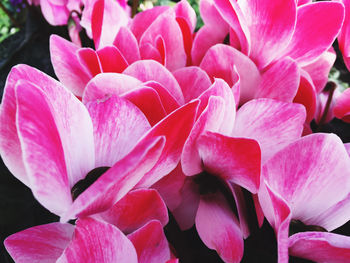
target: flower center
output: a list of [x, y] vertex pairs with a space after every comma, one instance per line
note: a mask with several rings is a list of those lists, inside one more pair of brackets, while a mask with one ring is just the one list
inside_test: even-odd
[[72, 187], [71, 192], [72, 197], [73, 201], [90, 186], [104, 173], [111, 167], [102, 166], [104, 167], [98, 167], [92, 170], [88, 173], [84, 179], [80, 180]]

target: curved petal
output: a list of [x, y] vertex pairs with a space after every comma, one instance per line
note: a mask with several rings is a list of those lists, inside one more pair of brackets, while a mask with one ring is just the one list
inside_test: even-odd
[[86, 84], [90, 81], [90, 76], [83, 66], [80, 63], [77, 54], [79, 47], [68, 41], [56, 35], [52, 35], [50, 38], [50, 51], [51, 61], [56, 75], [63, 85], [67, 88], [71, 90], [74, 94], [81, 97]]
[[[324, 213], [330, 208], [345, 198], [349, 194], [350, 178], [347, 176], [350, 172], [350, 162], [349, 157], [340, 139], [336, 135], [319, 133], [306, 136], [291, 144], [284, 148], [268, 161], [263, 168], [263, 176], [273, 190], [278, 191], [290, 206], [294, 218], [301, 220], [304, 224], [311, 225], [315, 223], [320, 223], [317, 218]], [[327, 227], [325, 224], [320, 226]]]
[[324, 2], [320, 2], [307, 4], [298, 7], [297, 14], [297, 21], [294, 33], [291, 41], [287, 49], [286, 54], [297, 61], [299, 64], [304, 65], [313, 61], [323, 53], [329, 49], [334, 41], [340, 30], [344, 19], [344, 9], [343, 4], [332, 1], [328, 1]]
[[145, 225], [152, 220], [156, 220], [164, 227], [168, 222], [168, 215], [167, 208], [164, 202], [161, 197], [156, 190], [150, 189], [138, 189], [130, 192], [126, 195], [112, 207], [105, 212], [97, 215], [105, 221], [118, 227], [123, 233], [128, 234], [135, 231], [141, 227]]
[[257, 193], [260, 182], [261, 154], [259, 144], [254, 140], [242, 138], [235, 138], [224, 136], [218, 133], [207, 132], [200, 136], [197, 142], [198, 151], [205, 170], [210, 173], [241, 186], [253, 193]]
[[90, 73], [89, 76], [91, 78], [102, 72], [101, 64], [98, 56], [96, 51], [90, 48], [81, 48], [76, 51], [76, 54], [81, 65]]
[[43, 14], [45, 18], [50, 24], [54, 26], [65, 25], [69, 22], [68, 21], [70, 13], [66, 5], [56, 5], [52, 3], [49, 1], [40, 1], [40, 6]]
[[282, 59], [278, 60], [270, 66], [268, 68], [262, 75], [261, 82], [255, 94], [255, 98], [269, 98], [287, 102], [292, 102], [297, 92], [299, 86], [300, 78], [300, 74], [299, 69], [295, 61], [287, 57]]
[[233, 213], [230, 209], [225, 199], [221, 194], [217, 193], [217, 194], [206, 195], [201, 197], [196, 217], [196, 228], [201, 239], [208, 248], [215, 249], [221, 258], [226, 262], [240, 262], [243, 256], [243, 238], [238, 221]]
[[119, 50], [116, 47], [112, 46], [105, 46], [96, 52], [99, 58], [101, 66], [103, 72], [113, 72], [120, 73], [127, 68], [128, 64], [126, 60]]
[[239, 75], [240, 79], [240, 103], [244, 103], [254, 97], [256, 90], [260, 83], [260, 73], [255, 64], [246, 56], [242, 53], [235, 49], [229, 46], [221, 44], [218, 44], [208, 50], [202, 61], [200, 65], [201, 68], [206, 71], [208, 75], [212, 78], [222, 78], [232, 87], [235, 82], [232, 76], [233, 76], [234, 68], [236, 69]]
[[165, 144], [165, 137], [153, 137], [141, 140], [129, 154], [115, 164], [95, 182], [80, 195], [79, 195], [70, 208], [61, 218], [61, 222], [65, 222], [71, 219], [79, 217], [82, 218], [89, 215], [105, 211], [111, 207], [131, 190], [140, 180], [157, 162]]
[[109, 97], [113, 95], [117, 95], [119, 96], [124, 93], [128, 92], [142, 85], [142, 82], [135, 78], [124, 74], [114, 73], [101, 73], [89, 81], [89, 83], [87, 84], [82, 97], [82, 101], [86, 104], [87, 102], [99, 99], [101, 100]]
[[93, 262], [110, 263], [114, 262], [129, 263], [137, 263], [137, 254], [133, 245], [129, 239], [118, 229], [114, 226], [105, 222], [96, 220], [91, 218], [85, 218], [77, 221], [73, 239], [62, 255], [57, 261], [57, 263], [80, 263]]
[[159, 82], [162, 86], [168, 90], [171, 95], [175, 98], [180, 105], [184, 104], [184, 98], [180, 87], [173, 75], [163, 66], [157, 62], [152, 60], [144, 60], [142, 61], [138, 61], [132, 64], [124, 70], [123, 74], [125, 74], [136, 78], [143, 82], [150, 81], [155, 81]]
[[55, 262], [60, 256], [69, 243], [73, 235], [74, 226], [70, 224], [52, 223], [51, 224], [41, 225], [30, 228], [12, 235], [5, 239], [4, 244], [11, 257], [18, 263], [24, 263], [31, 262], [35, 263], [46, 262]]
[[136, 106], [124, 99], [114, 96], [104, 101], [92, 101], [86, 105], [91, 117], [94, 129], [95, 155], [95, 167], [99, 167], [106, 166], [110, 167], [120, 160], [134, 148], [138, 140], [150, 129], [150, 125], [144, 115]]
[[162, 224], [156, 220], [152, 220], [146, 225], [132, 233], [127, 236], [133, 244], [137, 252], [138, 256], [138, 263], [152, 263], [165, 262], [171, 258], [171, 253], [168, 242], [164, 234]]
[[205, 71], [198, 67], [192, 67], [185, 67], [177, 70], [173, 72], [173, 74], [180, 86], [185, 99], [185, 102], [189, 102], [190, 100], [198, 98], [200, 94], [201, 94], [205, 91], [211, 86], [211, 82], [208, 76]]
[[302, 232], [291, 236], [289, 239], [289, 253], [294, 256], [303, 258], [317, 262], [322, 263], [341, 263], [346, 262], [350, 260], [350, 237], [336, 234], [332, 233], [322, 232]]
[[291, 142], [297, 139], [301, 136], [303, 129], [303, 125], [305, 121], [305, 111], [304, 107], [298, 104], [281, 102], [269, 99], [260, 99], [256, 100], [252, 100], [241, 107], [237, 113], [235, 125], [231, 136], [249, 138], [257, 140], [261, 148], [262, 158], [262, 165], [278, 151], [283, 148]]
[[350, 122], [350, 117], [349, 119], [350, 111], [350, 89], [347, 89], [337, 98], [336, 103], [333, 110], [334, 114], [337, 118], [342, 119], [347, 122]]
[[194, 32], [196, 25], [197, 21], [196, 14], [194, 10], [188, 2], [189, 1], [183, 0], [179, 1], [174, 7], [175, 13], [177, 18], [181, 18], [185, 19], [185, 20], [188, 25], [190, 29], [190, 32]]
[[126, 60], [128, 64], [130, 64], [138, 60], [140, 60], [140, 53], [137, 40], [136, 39], [132, 32], [126, 27], [121, 27], [115, 39], [114, 40], [113, 45], [116, 46]]

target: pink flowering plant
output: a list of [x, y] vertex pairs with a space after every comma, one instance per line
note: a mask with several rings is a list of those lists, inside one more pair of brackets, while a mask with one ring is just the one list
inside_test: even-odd
[[[49, 39], [49, 54], [53, 69], [51, 76], [31, 66], [20, 64], [13, 67], [7, 76], [0, 107], [0, 150], [4, 172], [0, 177], [5, 206], [0, 215], [1, 236], [4, 246], [4, 260], [18, 262], [99, 262], [103, 263], [248, 262], [350, 262], [350, 92], [344, 85], [349, 75], [350, 3], [345, 0], [323, 1], [299, 0], [201, 0], [194, 6], [186, 0], [167, 5], [139, 9], [136, 0], [129, 7], [125, 1], [107, 0], [41, 0], [29, 3], [39, 5], [44, 16], [51, 25], [68, 25], [67, 35], [52, 34]], [[26, 206], [35, 221], [13, 212]], [[90, 46], [81, 41], [81, 29], [91, 40]]]

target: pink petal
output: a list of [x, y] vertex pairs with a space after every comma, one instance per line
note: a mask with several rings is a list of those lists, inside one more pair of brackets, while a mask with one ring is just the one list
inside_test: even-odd
[[173, 170], [177, 165], [180, 160], [182, 150], [185, 142], [193, 126], [199, 102], [197, 101], [193, 101], [180, 108], [169, 115], [156, 125], [145, 135], [144, 139], [159, 136], [166, 136], [166, 142], [162, 154], [157, 163], [142, 179], [137, 185], [137, 187], [149, 187]]
[[[280, 0], [274, 1], [274, 5], [269, 1], [256, 0], [240, 1], [239, 4], [245, 19], [246, 26], [249, 28], [250, 40], [250, 50], [249, 57], [257, 64], [258, 68], [263, 68], [276, 58], [281, 55], [291, 39], [294, 30], [296, 17], [296, 5], [295, 0]], [[255, 22], [259, 20], [259, 24]]]
[[152, 60], [144, 60], [142, 61], [138, 61], [130, 65], [123, 73], [124, 74], [132, 76], [144, 82], [152, 80], [152, 81], [156, 81], [163, 85], [176, 100], [181, 106], [184, 102], [184, 98], [180, 87], [173, 75], [164, 67], [160, 64]]
[[61, 218], [61, 222], [65, 222], [72, 218], [81, 217], [105, 211], [111, 207], [131, 190], [144, 175], [147, 172], [153, 167], [158, 160], [165, 143], [164, 137], [148, 137], [147, 139], [141, 140], [129, 154], [115, 164], [87, 189], [80, 195], [79, 195], [70, 208]]
[[98, 56], [95, 50], [94, 50], [90, 48], [81, 48], [75, 53], [78, 57], [80, 63], [84, 68], [85, 66], [86, 71], [90, 73], [88, 78], [91, 78], [102, 72], [101, 64]]
[[260, 83], [260, 74], [257, 68], [253, 62], [246, 56], [242, 53], [235, 49], [229, 46], [221, 44], [218, 44], [208, 50], [200, 65], [201, 68], [206, 71], [208, 75], [212, 78], [222, 78], [232, 87], [235, 82], [232, 76], [233, 76], [234, 66], [239, 74], [240, 80], [240, 90], [241, 88], [240, 102], [243, 103], [253, 98], [255, 94], [256, 90]]
[[130, 19], [128, 13], [120, 6], [118, 2], [114, 1], [103, 0], [99, 0], [95, 2], [93, 9], [91, 20], [92, 34], [96, 49], [101, 48], [105, 46], [112, 45], [115, 38], [120, 28], [127, 25]]
[[310, 76], [306, 71], [301, 70], [301, 75], [299, 87], [296, 95], [293, 101], [293, 102], [298, 103], [299, 103], [305, 106], [307, 114], [306, 118], [306, 122], [309, 123], [314, 118], [316, 110], [316, 98], [317, 100], [315, 87]]
[[287, 57], [282, 59], [278, 60], [270, 66], [268, 68], [262, 75], [261, 82], [255, 94], [255, 98], [269, 98], [276, 99], [282, 101], [288, 102], [292, 102], [297, 92], [299, 85], [300, 80], [300, 76], [299, 69], [295, 61]]
[[43, 14], [45, 18], [50, 24], [54, 26], [65, 25], [68, 23], [68, 20], [70, 13], [66, 6], [67, 5], [56, 5], [52, 3], [49, 1], [40, 1], [40, 6]]
[[336, 234], [324, 232], [305, 232], [301, 233], [297, 233], [289, 238], [289, 248], [290, 254], [294, 256], [303, 258], [317, 262], [322, 263], [339, 263], [348, 262], [350, 259], [350, 239], [348, 236], [344, 236]]
[[[223, 31], [218, 30], [216, 26], [213, 26], [203, 25], [196, 34], [194, 38], [192, 46], [191, 55], [193, 65], [199, 65], [209, 48], [215, 45], [223, 42], [228, 33], [228, 28], [225, 29], [227, 30], [221, 30]], [[219, 25], [221, 24], [217, 24], [215, 25]]]
[[[176, 20], [180, 28], [182, 34], [183, 40], [184, 49], [187, 57], [186, 61], [186, 65], [192, 65], [191, 54], [193, 38], [193, 31], [191, 31], [191, 29], [185, 18], [181, 17], [176, 17]], [[183, 0], [183, 1], [187, 3], [187, 1]]]
[[337, 118], [342, 119], [347, 122], [350, 122], [349, 116], [350, 114], [350, 89], [346, 89], [338, 98], [336, 101], [336, 104], [333, 111], [334, 111], [334, 114]]
[[194, 181], [190, 179], [187, 179], [184, 184], [181, 190], [182, 196], [180, 199], [180, 203], [172, 212], [173, 216], [175, 217], [176, 221], [179, 226], [181, 230], [186, 230], [190, 228], [194, 225], [197, 211], [200, 199], [198, 185], [194, 183]]
[[[51, 211], [57, 214], [63, 213], [71, 203], [70, 189], [76, 182], [84, 177], [94, 166], [94, 146], [92, 134], [92, 125], [91, 120], [85, 107], [81, 104], [79, 100], [57, 83], [51, 80], [50, 86], [46, 86], [44, 91], [29, 83], [24, 81], [18, 83], [16, 87], [17, 103], [17, 119], [19, 136], [22, 146], [24, 163], [27, 171], [33, 193], [39, 201]], [[61, 200], [56, 197], [60, 195]]]
[[132, 232], [147, 224], [150, 220], [156, 220], [161, 223], [162, 226], [165, 226], [168, 222], [168, 215], [167, 208], [164, 202], [161, 197], [156, 190], [150, 189], [138, 189], [130, 192], [126, 195], [112, 207], [105, 212], [98, 215], [100, 217], [105, 221], [118, 227], [122, 231], [127, 234]]
[[297, 104], [281, 102], [269, 99], [259, 99], [257, 100], [252, 100], [241, 107], [237, 113], [235, 126], [231, 136], [249, 138], [257, 140], [261, 148], [262, 158], [262, 165], [277, 152], [284, 147], [301, 136], [305, 119], [305, 110], [303, 106]]
[[199, 8], [201, 16], [205, 25], [214, 26], [220, 31], [226, 32], [227, 35], [229, 29], [227, 24], [218, 11], [215, 6], [215, 4], [213, 0], [201, 0], [199, 4]]
[[116, 227], [110, 224], [90, 218], [85, 218], [77, 221], [73, 239], [62, 255], [58, 260], [57, 263], [73, 263], [97, 262], [106, 263], [117, 262], [126, 263], [137, 262], [137, 255], [134, 246], [126, 236]]
[[157, 47], [157, 41], [159, 35], [164, 40], [165, 53], [165, 64], [166, 68], [172, 71], [185, 66], [187, 58], [184, 48], [184, 46], [181, 29], [176, 21], [175, 16], [170, 12], [166, 12], [159, 16], [147, 29], [142, 36], [140, 40], [140, 46], [146, 43], [150, 43], [152, 46]]
[[82, 97], [83, 104], [97, 99], [104, 99], [109, 97], [112, 95], [117, 95], [119, 96], [136, 88], [141, 86], [142, 82], [133, 77], [124, 74], [114, 73], [101, 73], [95, 77], [87, 84]]
[[243, 239], [239, 224], [233, 212], [232, 212], [225, 199], [220, 193], [201, 196], [196, 218], [196, 228], [201, 239], [208, 248], [216, 250], [220, 257], [226, 262], [240, 262], [243, 256]]
[[167, 206], [171, 210], [173, 210], [180, 205], [182, 196], [182, 189], [184, 185], [186, 177], [183, 173], [182, 170], [181, 164], [178, 164], [176, 168], [167, 175], [161, 179], [151, 187], [155, 189], [160, 193], [160, 194]]
[[191, 32], [194, 32], [196, 25], [197, 20], [195, 11], [194, 10], [191, 6], [186, 0], [182, 0], [175, 5], [174, 8], [176, 15], [177, 18], [184, 18], [189, 27]]
[[200, 136], [197, 142], [198, 151], [205, 170], [210, 173], [241, 186], [253, 193], [257, 193], [259, 187], [260, 181], [261, 154], [259, 144], [254, 140], [242, 138], [235, 138], [224, 136], [218, 133], [207, 132]]
[[56, 262], [67, 246], [73, 235], [74, 228], [73, 225], [69, 224], [53, 223], [49, 224], [37, 226], [19, 232], [8, 237], [4, 242], [5, 247], [13, 259], [18, 263], [24, 263], [31, 262], [35, 263], [44, 262]]
[[74, 94], [81, 97], [85, 86], [90, 79], [90, 75], [80, 63], [76, 54], [79, 49], [79, 47], [68, 41], [56, 35], [52, 35], [50, 38], [50, 54], [53, 67], [56, 75], [65, 87], [71, 90]]
[[[350, 179], [347, 175], [350, 171], [350, 163], [349, 157], [340, 139], [336, 135], [319, 133], [303, 137], [297, 141], [292, 143], [283, 149], [268, 161], [263, 168], [263, 175], [268, 184], [283, 197], [290, 206], [293, 214], [293, 218], [297, 218], [307, 225], [313, 225], [318, 222], [318, 218], [331, 207], [345, 198], [349, 192]], [[321, 224], [320, 226], [327, 227]]]
[[[162, 64], [164, 64], [164, 56], [162, 57], [159, 50], [150, 43], [142, 43], [144, 44], [140, 45], [140, 55], [142, 60], [154, 60]], [[159, 37], [158, 40], [160, 39]]]
[[332, 47], [330, 50], [323, 53], [317, 60], [312, 63], [305, 66], [303, 68], [310, 76], [315, 86], [316, 93], [320, 93], [326, 85], [328, 80], [328, 75], [336, 59], [336, 54]]
[[211, 82], [208, 76], [205, 71], [204, 71], [198, 67], [185, 67], [175, 71], [173, 74], [180, 86], [186, 102], [190, 101], [190, 100], [198, 98], [200, 94], [201, 94], [205, 91], [211, 86]]
[[121, 27], [113, 43], [113, 45], [117, 47], [126, 60], [128, 64], [130, 64], [138, 60], [140, 60], [140, 53], [137, 40], [136, 39], [132, 32], [126, 27]]
[[110, 167], [123, 158], [134, 148], [137, 142], [150, 128], [150, 126], [145, 116], [136, 106], [124, 99], [114, 96], [104, 101], [92, 101], [86, 105], [91, 117], [94, 129], [95, 153], [95, 167], [109, 166]]
[[156, 220], [152, 220], [146, 225], [132, 233], [127, 236], [133, 244], [137, 252], [138, 258], [138, 263], [152, 263], [165, 262], [171, 258], [171, 254], [168, 242], [164, 234], [162, 224]]
[[130, 26], [130, 28], [133, 33], [138, 41], [140, 41], [140, 39], [149, 26], [156, 20], [156, 18], [166, 11], [170, 10], [170, 6], [156, 6], [152, 8], [139, 13], [132, 19]]
[[166, 116], [166, 113], [160, 98], [159, 94], [152, 88], [146, 87], [139, 88], [122, 94], [121, 97], [126, 99], [130, 101], [138, 107], [145, 115], [152, 127], [153, 126]]
[[306, 4], [298, 7], [297, 14], [297, 22], [293, 37], [287, 49], [287, 54], [299, 63], [303, 65], [313, 61], [323, 53], [329, 49], [334, 41], [339, 32], [343, 22], [344, 16], [344, 9], [343, 4], [332, 1], [322, 2]]
[[127, 68], [128, 64], [126, 60], [119, 50], [116, 47], [112, 46], [106, 46], [96, 52], [99, 58], [101, 65], [102, 71], [105, 72], [113, 72], [120, 73], [125, 69]]

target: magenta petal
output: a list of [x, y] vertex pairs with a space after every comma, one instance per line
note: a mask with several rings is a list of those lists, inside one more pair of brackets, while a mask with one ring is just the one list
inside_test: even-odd
[[121, 97], [126, 99], [130, 101], [138, 107], [145, 115], [152, 127], [153, 126], [166, 116], [166, 113], [160, 98], [159, 94], [152, 88], [146, 86], [141, 88], [135, 89], [126, 93], [122, 94]]
[[133, 149], [137, 142], [150, 128], [150, 126], [145, 116], [136, 106], [124, 99], [114, 96], [102, 102], [98, 101], [92, 101], [86, 105], [91, 117], [94, 129], [95, 153], [95, 167], [109, 166], [110, 167], [120, 160]]
[[[281, 55], [291, 38], [294, 30], [296, 17], [296, 5], [295, 0], [275, 0], [273, 5], [269, 0], [249, 0], [239, 2], [240, 7], [245, 18], [245, 23], [249, 30], [250, 40], [250, 51], [249, 56], [258, 66], [258, 68], [263, 68], [280, 55]], [[255, 22], [259, 20], [259, 24]]]
[[79, 195], [70, 208], [61, 218], [61, 222], [65, 222], [72, 218], [81, 217], [96, 213], [102, 212], [110, 208], [138, 183], [142, 176], [152, 168], [158, 160], [165, 143], [165, 137], [148, 137], [147, 139], [141, 140], [131, 152], [112, 167], [87, 189], [80, 195]]
[[24, 263], [31, 262], [35, 263], [44, 262], [55, 262], [60, 256], [69, 243], [73, 235], [74, 226], [70, 224], [53, 223], [49, 224], [43, 225], [33, 227], [9, 236], [4, 242], [5, 247], [13, 259], [18, 263]]
[[132, 233], [127, 236], [133, 244], [137, 252], [138, 258], [138, 263], [156, 263], [165, 262], [171, 258], [171, 254], [168, 242], [163, 231], [163, 227], [161, 223], [156, 220], [152, 220], [146, 225]]
[[174, 6], [175, 13], [177, 18], [184, 18], [189, 27], [191, 32], [194, 32], [196, 25], [197, 20], [195, 11], [194, 10], [188, 2], [189, 1], [183, 0], [179, 2]]
[[97, 55], [96, 51], [90, 48], [80, 48], [76, 53], [76, 54], [78, 57], [80, 64], [85, 67], [86, 70], [90, 73], [89, 76], [91, 78], [102, 72], [102, 70], [99, 58]]
[[114, 262], [129, 263], [137, 263], [137, 254], [133, 245], [131, 242], [119, 229], [112, 225], [102, 221], [98, 221], [91, 218], [85, 218], [77, 221], [73, 239], [62, 255], [58, 260], [57, 263], [82, 263], [91, 262], [110, 263]]
[[[22, 81], [16, 87], [18, 108], [17, 109], [17, 118], [19, 137], [22, 144], [23, 157], [33, 193], [39, 201], [51, 211], [57, 214], [64, 212], [72, 202], [70, 193], [70, 189], [76, 182], [84, 177], [94, 167], [94, 144], [92, 134], [92, 125], [90, 117], [84, 106], [79, 100], [57, 83], [53, 82], [45, 87], [45, 92], [28, 82]], [[60, 198], [56, 198], [59, 194]]]
[[156, 125], [145, 135], [144, 139], [157, 136], [165, 136], [166, 142], [162, 154], [157, 163], [142, 179], [137, 185], [137, 187], [148, 187], [154, 184], [160, 179], [172, 171], [178, 164], [184, 144], [193, 126], [199, 102], [197, 101], [192, 101], [173, 112]]
[[96, 52], [99, 58], [101, 65], [102, 71], [105, 72], [113, 72], [120, 73], [125, 69], [127, 68], [128, 64], [126, 60], [119, 50], [116, 47], [112, 46], [106, 46]]
[[220, 257], [226, 262], [240, 262], [243, 256], [243, 239], [239, 224], [234, 214], [231, 210], [225, 199], [222, 195], [217, 193], [218, 194], [213, 194], [202, 196], [201, 197], [196, 217], [196, 228], [201, 239], [208, 248], [216, 250]]
[[252, 100], [241, 107], [237, 113], [235, 125], [232, 136], [237, 137], [251, 138], [258, 141], [261, 148], [262, 158], [262, 165], [278, 151], [301, 136], [303, 129], [303, 125], [305, 121], [305, 111], [304, 107], [298, 104], [281, 102], [269, 99], [259, 99], [257, 100]]
[[334, 114], [337, 118], [342, 119], [343, 119], [347, 122], [350, 122], [349, 116], [350, 114], [350, 89], [346, 89], [338, 98], [336, 101], [336, 105], [334, 107]]
[[336, 234], [332, 233], [322, 232], [305, 232], [292, 235], [289, 239], [289, 253], [294, 256], [303, 258], [317, 262], [322, 263], [339, 263], [348, 262], [350, 259], [350, 237]]
[[152, 220], [158, 220], [164, 227], [168, 222], [168, 214], [166, 205], [157, 191], [152, 189], [138, 189], [130, 192], [119, 201], [112, 207], [105, 212], [98, 215], [100, 217], [105, 221], [118, 227], [122, 231], [127, 234], [132, 232], [145, 225]]
[[152, 23], [153, 23], [156, 18], [166, 11], [170, 10], [170, 6], [155, 6], [155, 7], [144, 11], [137, 14], [132, 20], [130, 26], [130, 28], [133, 33], [138, 41], [140, 41], [140, 39], [143, 34]]
[[229, 46], [221, 44], [218, 44], [208, 50], [200, 65], [201, 68], [206, 71], [208, 75], [212, 78], [222, 78], [232, 87], [235, 82], [233, 78], [234, 67], [236, 69], [239, 75], [240, 79], [240, 87], [241, 93], [240, 98], [240, 102], [243, 103], [253, 98], [255, 94], [256, 90], [260, 83], [260, 73], [256, 66], [250, 59], [242, 53], [235, 49]]
[[142, 82], [135, 78], [124, 74], [114, 73], [101, 73], [96, 76], [92, 79], [89, 82], [86, 86], [85, 90], [83, 94], [82, 99], [83, 103], [87, 103], [87, 102], [98, 99], [102, 100], [111, 96], [112, 95], [117, 95], [119, 96], [136, 88], [141, 86]]
[[297, 92], [299, 85], [300, 78], [300, 74], [299, 69], [295, 61], [287, 57], [282, 59], [278, 60], [270, 66], [268, 68], [262, 75], [261, 82], [256, 92], [255, 98], [269, 98], [287, 102], [292, 102]]
[[173, 74], [180, 86], [185, 99], [185, 102], [189, 102], [190, 100], [198, 98], [200, 94], [201, 94], [205, 91], [211, 86], [211, 82], [208, 76], [205, 71], [198, 67], [185, 67], [180, 69], [173, 72]]
[[40, 4], [42, 12], [45, 18], [50, 24], [55, 26], [62, 25], [66, 25], [68, 21], [70, 13], [66, 5], [58, 5], [54, 4], [49, 1], [40, 1]]
[[126, 27], [121, 27], [113, 43], [113, 45], [117, 47], [126, 60], [128, 64], [130, 64], [138, 60], [140, 60], [140, 53], [137, 40], [136, 39], [132, 32]]
[[155, 61], [151, 60], [144, 60], [142, 61], [138, 61], [130, 65], [123, 73], [124, 74], [132, 76], [144, 82], [149, 81], [157, 81], [166, 88], [169, 92], [177, 101], [181, 106], [184, 102], [184, 98], [180, 87], [173, 75], [163, 66]]
[[[350, 178], [346, 175], [350, 173], [350, 162], [349, 157], [340, 139], [335, 134], [323, 134], [319, 133], [303, 137], [297, 141], [290, 144], [279, 152], [267, 162], [263, 168], [263, 175], [268, 184], [283, 197], [290, 206], [293, 214], [293, 218], [297, 218], [307, 225], [312, 225], [317, 224], [328, 229], [329, 225], [322, 225], [318, 218], [330, 208], [345, 198], [349, 194]], [[304, 200], [308, 200], [307, 204]]]
[[71, 90], [74, 94], [81, 97], [86, 84], [90, 81], [90, 76], [83, 66], [80, 63], [78, 57], [76, 53], [79, 49], [79, 47], [68, 41], [56, 35], [52, 35], [50, 38], [50, 54], [53, 67], [56, 75], [65, 87]]
[[242, 138], [235, 138], [229, 137], [216, 133], [207, 132], [200, 136], [197, 142], [198, 150], [205, 170], [210, 173], [218, 176], [224, 180], [227, 180], [243, 187], [253, 193], [257, 193], [260, 182], [261, 154], [259, 144], [254, 140]]
[[298, 7], [297, 14], [297, 24], [291, 41], [287, 49], [288, 49], [287, 54], [301, 64], [307, 64], [315, 59], [330, 48], [341, 28], [344, 17], [344, 8], [342, 4], [334, 1], [328, 1], [326, 2], [321, 2], [308, 4]]
[[146, 43], [150, 43], [152, 46], [157, 47], [157, 40], [160, 36], [164, 43], [165, 52], [164, 56], [165, 60], [165, 67], [172, 71], [185, 66], [187, 58], [184, 47], [183, 39], [181, 30], [174, 16], [169, 11], [159, 16], [147, 29], [142, 36], [140, 40], [140, 46]]

